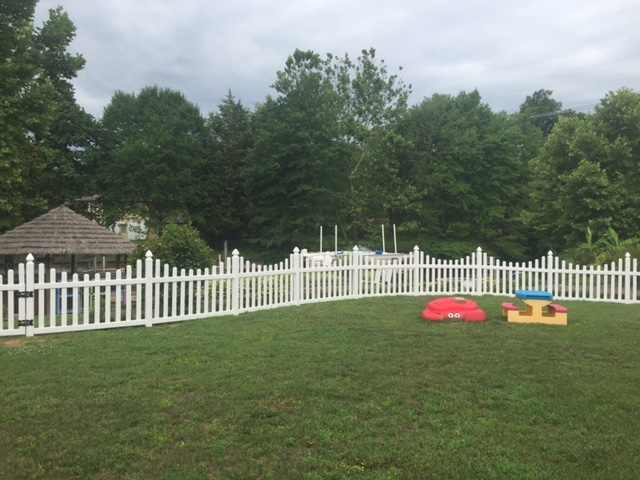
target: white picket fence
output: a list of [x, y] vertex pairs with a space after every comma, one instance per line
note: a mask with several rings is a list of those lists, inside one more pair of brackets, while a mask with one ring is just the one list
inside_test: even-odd
[[105, 274], [67, 276], [67, 272], [45, 271], [45, 264], [35, 266], [31, 254], [16, 271], [10, 270], [5, 277], [0, 276], [0, 336], [28, 335], [134, 326], [151, 326], [155, 324], [218, 316], [307, 303], [390, 295], [485, 295], [510, 296], [520, 289], [549, 291], [558, 299], [627, 303], [638, 303], [638, 260], [629, 256], [605, 267], [580, 267], [561, 261], [551, 253], [533, 262], [520, 263], [504, 262], [488, 256], [480, 249], [463, 259], [450, 261], [432, 258], [416, 247], [412, 253], [404, 255], [389, 254], [377, 255], [354, 251], [341, 256], [332, 255], [330, 262], [313, 262], [296, 248], [288, 260], [266, 267], [244, 261], [237, 250], [223, 263], [210, 269], [181, 271], [153, 259], [151, 252], [147, 252], [145, 261], [139, 260], [136, 267]]

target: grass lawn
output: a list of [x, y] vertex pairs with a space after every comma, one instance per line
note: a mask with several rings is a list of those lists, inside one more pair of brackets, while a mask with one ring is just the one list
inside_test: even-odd
[[501, 316], [501, 302], [514, 299], [483, 297], [475, 299], [488, 315], [487, 323], [424, 322], [420, 314], [432, 297], [394, 297], [309, 305], [154, 327], [0, 339], [0, 478], [5, 479], [327, 479], [638, 479], [640, 462], [640, 306], [561, 301], [569, 310], [569, 326], [508, 324]]

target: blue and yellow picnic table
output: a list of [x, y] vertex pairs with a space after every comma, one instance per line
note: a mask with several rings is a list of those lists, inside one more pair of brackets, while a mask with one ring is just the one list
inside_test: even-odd
[[523, 311], [512, 303], [502, 303], [503, 315], [507, 317], [508, 322], [513, 323], [538, 323], [554, 325], [567, 325], [567, 308], [556, 304], [552, 304], [553, 296], [550, 292], [535, 290], [516, 290], [516, 297], [523, 301], [527, 308]]

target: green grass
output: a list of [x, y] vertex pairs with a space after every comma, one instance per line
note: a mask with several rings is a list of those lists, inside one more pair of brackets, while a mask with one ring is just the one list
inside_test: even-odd
[[5, 479], [349, 479], [631, 479], [640, 473], [640, 306], [563, 302], [569, 309], [568, 327], [509, 324], [501, 317], [501, 298], [487, 297], [476, 299], [488, 315], [487, 323], [425, 322], [419, 317], [431, 298], [396, 297], [309, 305], [170, 325], [0, 340], [0, 478]]

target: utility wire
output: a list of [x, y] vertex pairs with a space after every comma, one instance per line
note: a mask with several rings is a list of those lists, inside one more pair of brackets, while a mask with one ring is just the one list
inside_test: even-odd
[[574, 113], [578, 111], [592, 110], [597, 104], [591, 104], [583, 106], [565, 109], [561, 111], [546, 112], [529, 116], [530, 119], [537, 118], [565, 115]]

